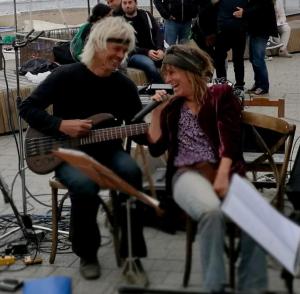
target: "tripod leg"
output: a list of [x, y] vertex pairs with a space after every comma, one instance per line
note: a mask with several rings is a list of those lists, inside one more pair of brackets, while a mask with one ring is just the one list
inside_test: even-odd
[[57, 248], [58, 238], [58, 201], [57, 197], [58, 193], [58, 189], [53, 187], [51, 188], [52, 192], [52, 239], [51, 252], [49, 260], [50, 265], [51, 264], [53, 264], [55, 260]]
[[131, 213], [130, 209], [132, 204], [132, 200], [128, 199], [126, 202], [127, 222], [127, 231], [128, 237], [127, 235], [128, 243], [128, 256], [125, 261], [123, 267], [122, 274], [127, 283], [132, 284], [138, 285], [147, 286], [149, 282], [146, 274], [140, 262], [137, 258], [133, 257], [132, 248], [132, 241], [131, 236], [132, 238], [131, 225]]

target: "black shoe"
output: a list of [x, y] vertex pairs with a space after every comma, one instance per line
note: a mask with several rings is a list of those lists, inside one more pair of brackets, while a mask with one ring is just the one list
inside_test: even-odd
[[244, 85], [235, 84], [233, 88], [234, 89], [238, 89], [244, 91]]
[[100, 265], [97, 259], [89, 260], [90, 259], [81, 258], [80, 261], [80, 272], [82, 276], [86, 279], [96, 279], [100, 277], [101, 273]]
[[232, 89], [234, 90], [233, 91], [234, 95], [242, 100], [245, 98], [245, 94], [244, 90], [237, 87], [236, 87]]

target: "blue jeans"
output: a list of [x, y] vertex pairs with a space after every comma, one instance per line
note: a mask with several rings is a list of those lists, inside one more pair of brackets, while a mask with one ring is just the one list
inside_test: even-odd
[[191, 28], [191, 21], [188, 21], [183, 23], [179, 23], [172, 20], [164, 20], [164, 39], [169, 46], [176, 44], [177, 40], [180, 44], [187, 42], [189, 39]]
[[[198, 173], [194, 171], [187, 171], [178, 177], [174, 184], [173, 189], [174, 199], [179, 206], [198, 223], [198, 235], [200, 246], [200, 255], [203, 279], [203, 287], [205, 291], [221, 291], [226, 283], [226, 275], [224, 259], [224, 237], [225, 233], [224, 216], [220, 208], [220, 200], [213, 190], [211, 183]], [[265, 254], [263, 250], [247, 235], [242, 232], [241, 239], [240, 263], [238, 269], [238, 290], [243, 291], [254, 291], [252, 292], [266, 290], [267, 286], [267, 268]]]
[[269, 85], [268, 72], [267, 67], [265, 61], [265, 54], [268, 37], [254, 36], [249, 35], [249, 58], [253, 68], [254, 74], [254, 79], [256, 88], [260, 88], [268, 92], [269, 90]]
[[[100, 187], [88, 177], [80, 171], [63, 162], [56, 170], [56, 176], [68, 189], [70, 193], [71, 205], [70, 237], [73, 251], [80, 257], [88, 259], [94, 259], [97, 255], [97, 251], [101, 243], [101, 238], [96, 219], [100, 201], [98, 194]], [[140, 169], [134, 160], [123, 149], [115, 150], [109, 154], [105, 154], [105, 159], [101, 160], [103, 164], [112, 170], [123, 179], [138, 189], [141, 189], [142, 183], [142, 174]], [[143, 227], [139, 213], [141, 213], [139, 207], [140, 203], [136, 202], [136, 207], [131, 214], [133, 252], [135, 256], [141, 257], [146, 255], [146, 247], [143, 235]], [[127, 256], [126, 215], [125, 207], [123, 204], [124, 209], [120, 212], [122, 236], [121, 241], [121, 256]], [[120, 194], [117, 200], [124, 201], [126, 197]]]
[[150, 83], [157, 83], [159, 84], [164, 83], [159, 71], [157, 67], [158, 63], [157, 65], [152, 59], [145, 55], [139, 54], [133, 54], [133, 55], [129, 57], [128, 64], [129, 67], [131, 67], [139, 69], [144, 71]]

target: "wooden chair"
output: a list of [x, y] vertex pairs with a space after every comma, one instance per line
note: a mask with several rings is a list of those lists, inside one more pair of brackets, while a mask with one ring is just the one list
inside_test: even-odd
[[[268, 187], [269, 188], [273, 187], [276, 188], [276, 194], [274, 198], [276, 207], [282, 210], [285, 184], [286, 180], [288, 163], [289, 163], [291, 152], [295, 131], [296, 125], [290, 124], [282, 119], [261, 114], [244, 111], [242, 115], [243, 141], [243, 149], [247, 171], [254, 172], [262, 171], [273, 173], [276, 181], [272, 183], [253, 180], [253, 184], [258, 188]], [[239, 242], [236, 242], [237, 228], [233, 223], [227, 222], [228, 241], [225, 245], [225, 251], [229, 259], [229, 285], [233, 290], [235, 287], [235, 264], [238, 257], [239, 249]], [[197, 223], [187, 216], [186, 231], [186, 255], [185, 268], [183, 280], [183, 285], [185, 288], [188, 284], [191, 269], [192, 253], [192, 246], [195, 239], [196, 229]]]
[[276, 188], [275, 198], [274, 196], [275, 206], [282, 211], [283, 206], [284, 190], [286, 181], [288, 164], [289, 163], [296, 126], [280, 118], [273, 117], [266, 115], [244, 111], [243, 114], [243, 150], [247, 171], [256, 172], [267, 172], [272, 173], [275, 179], [275, 182], [266, 181], [258, 181], [255, 177], [253, 180], [253, 184], [258, 188]]
[[[61, 233], [58, 229], [58, 222], [61, 216], [61, 212], [63, 207], [63, 203], [69, 195], [67, 191], [59, 202], [58, 199], [58, 189], [67, 190], [67, 188], [55, 177], [49, 179], [49, 184], [51, 188], [52, 200], [52, 224], [51, 231], [52, 229], [51, 246], [51, 250], [49, 259], [49, 263], [52, 264], [54, 263], [56, 257], [58, 241], [58, 234], [63, 233], [68, 235], [68, 232], [63, 231]], [[107, 204], [103, 201], [100, 196], [100, 201], [103, 208], [106, 214], [108, 222], [109, 222], [113, 239], [115, 253], [117, 265], [120, 266], [121, 264], [121, 259], [119, 255], [119, 229], [117, 217], [115, 217], [114, 211], [116, 198], [115, 191], [110, 192], [112, 206], [110, 209]]]
[[280, 117], [280, 118], [285, 116], [285, 100], [283, 99], [271, 99], [264, 97], [259, 97], [255, 96], [255, 98], [251, 96], [250, 95], [250, 99], [245, 99], [243, 102], [244, 106], [248, 106], [267, 107], [277, 107], [277, 116]]

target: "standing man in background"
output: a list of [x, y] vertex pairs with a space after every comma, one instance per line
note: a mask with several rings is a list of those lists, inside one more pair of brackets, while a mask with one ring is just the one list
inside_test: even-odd
[[171, 46], [177, 42], [182, 43], [186, 42], [189, 38], [191, 29], [192, 18], [196, 17], [197, 13], [197, 5], [195, 0], [154, 0], [154, 3], [157, 9], [160, 14], [164, 19], [164, 39], [167, 44], [167, 46]]
[[246, 29], [244, 21], [244, 18], [236, 18], [233, 14], [237, 9], [237, 7], [244, 9], [249, 1], [247, 0], [220, 0], [217, 5], [217, 31], [215, 49], [215, 65], [217, 78], [227, 80], [227, 71], [226, 67], [227, 53], [232, 48], [232, 58], [235, 76], [235, 88], [244, 91], [244, 54], [246, 43]]
[[249, 92], [257, 95], [268, 94], [269, 90], [269, 83], [268, 72], [265, 60], [265, 53], [269, 37], [272, 36], [277, 37], [278, 35], [274, 5], [273, 0], [249, 0], [248, 4], [245, 8], [237, 7], [237, 10], [232, 14], [238, 18], [244, 18], [247, 23], [249, 36], [249, 56], [254, 72], [254, 84]]
[[130, 67], [139, 69], [144, 71], [150, 83], [164, 83], [159, 70], [164, 55], [163, 48], [163, 39], [159, 27], [154, 18], [149, 12], [137, 8], [137, 0], [122, 0], [122, 9], [124, 13], [124, 17], [133, 27], [135, 31], [136, 41], [136, 48], [131, 54], [128, 59], [128, 66]]

